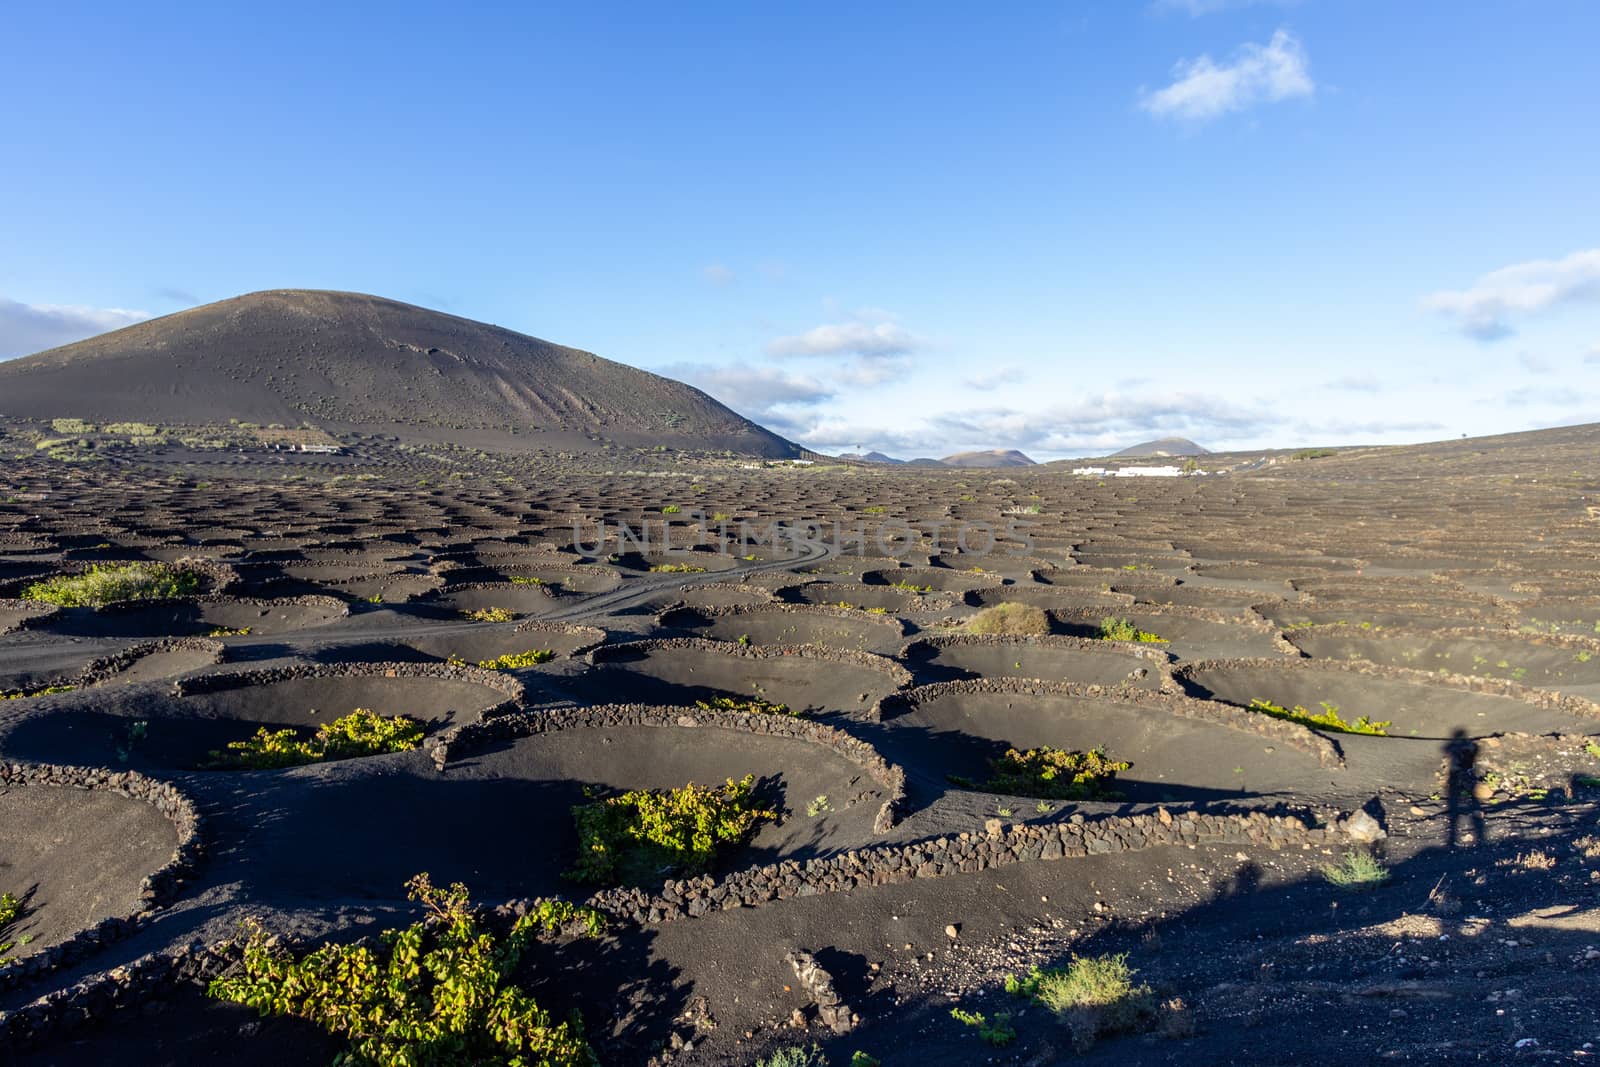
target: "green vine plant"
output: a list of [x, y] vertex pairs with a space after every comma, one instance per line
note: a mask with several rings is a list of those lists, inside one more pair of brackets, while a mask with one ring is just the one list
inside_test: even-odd
[[503, 607], [490, 607], [482, 609], [471, 610], [463, 612], [463, 617], [475, 622], [492, 623], [502, 623], [514, 620], [517, 616], [515, 612]]
[[494, 658], [479, 661], [478, 666], [485, 670], [506, 671], [528, 668], [548, 662], [556, 657], [554, 651], [549, 649], [535, 650], [518, 653], [509, 653]]
[[571, 808], [580, 841], [578, 862], [565, 876], [577, 881], [595, 884], [644, 884], [669, 874], [692, 875], [708, 870], [723, 847], [744, 842], [762, 822], [777, 820], [778, 812], [761, 807], [754, 797], [754, 775], [738, 780], [729, 778], [723, 786], [700, 787], [692, 783], [673, 790], [636, 790]]
[[[10, 933], [10, 928], [20, 919], [24, 910], [24, 904], [22, 900], [10, 892], [0, 893], [0, 938]], [[0, 959], [4, 959], [18, 943], [14, 941], [0, 941]]]
[[714, 711], [729, 711], [750, 714], [769, 714], [793, 717], [803, 717], [805, 712], [793, 709], [785, 703], [771, 702], [758, 698], [737, 698], [720, 696], [707, 700], [697, 700], [694, 705], [701, 710]]
[[1289, 709], [1260, 698], [1251, 700], [1248, 708], [1271, 716], [1315, 728], [1337, 732], [1378, 736], [1387, 736], [1389, 727], [1393, 725], [1392, 721], [1375, 721], [1364, 715], [1352, 722], [1344, 720], [1340, 715], [1338, 706], [1325, 701], [1320, 702], [1322, 712], [1313, 712], [1298, 704]]
[[[1118, 799], [1120, 795], [1115, 789], [1115, 774], [1132, 768], [1131, 762], [1111, 760], [1100, 746], [1084, 752], [1042, 746], [1025, 750], [1011, 748], [1002, 756], [991, 761], [991, 776], [983, 787], [986, 791], [1009, 795], [1058, 800]], [[971, 783], [954, 778], [955, 783], [971, 789]]]
[[412, 750], [419, 746], [424, 735], [423, 725], [406, 716], [387, 717], [359, 707], [347, 715], [321, 725], [310, 739], [302, 739], [294, 727], [273, 731], [263, 726], [250, 739], [228, 743], [225, 750], [210, 753], [214, 769], [276, 769], [313, 763]]
[[57, 576], [30, 584], [21, 593], [21, 599], [42, 602], [65, 608], [96, 607], [133, 600], [178, 598], [193, 595], [200, 590], [201, 576], [197, 573], [162, 564], [127, 563], [123, 564], [95, 564], [82, 574]]
[[307, 1019], [350, 1043], [334, 1064], [349, 1067], [457, 1067], [461, 1065], [527, 1067], [593, 1067], [597, 1062], [576, 1013], [561, 1022], [512, 981], [528, 945], [542, 934], [579, 927], [592, 936], [603, 928], [599, 912], [562, 901], [543, 900], [535, 910], [517, 918], [504, 938], [479, 929], [464, 884], [436, 888], [425, 873], [407, 882], [409, 897], [426, 908], [426, 918], [403, 929], [384, 931], [376, 948], [362, 944], [329, 944], [298, 956], [254, 921], [246, 923], [241, 973], [215, 979], [209, 986], [210, 997], [251, 1006], [264, 1016], [294, 1016]]
[[1167, 639], [1163, 638], [1156, 634], [1138, 628], [1130, 619], [1122, 617], [1106, 617], [1101, 620], [1097, 636], [1103, 640], [1155, 644], [1169, 643]]

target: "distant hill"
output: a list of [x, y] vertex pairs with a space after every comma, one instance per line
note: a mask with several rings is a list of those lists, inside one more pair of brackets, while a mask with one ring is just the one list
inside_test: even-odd
[[1031, 466], [1035, 465], [1033, 460], [1018, 450], [991, 450], [960, 453], [944, 457], [940, 462], [947, 466], [962, 468], [993, 468]]
[[1152, 458], [1201, 456], [1211, 454], [1209, 450], [1187, 439], [1179, 437], [1168, 437], [1141, 443], [1111, 454], [1111, 458]]
[[980, 468], [997, 468], [1035, 465], [1034, 461], [1019, 451], [1011, 450], [989, 450], [954, 454], [941, 459], [922, 457], [905, 460], [897, 459], [880, 452], [840, 454], [837, 458], [847, 460], [919, 467]]
[[254, 293], [173, 314], [0, 365], [0, 415], [44, 419], [57, 417], [195, 425], [241, 422], [377, 431], [436, 440], [481, 440], [487, 435], [515, 433], [528, 444], [580, 449], [601, 443], [723, 450], [774, 458], [799, 457], [804, 451], [684, 383], [506, 329], [373, 296], [343, 292], [281, 290]]

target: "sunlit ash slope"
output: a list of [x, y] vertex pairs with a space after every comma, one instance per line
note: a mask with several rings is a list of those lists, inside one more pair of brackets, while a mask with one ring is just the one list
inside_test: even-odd
[[716, 449], [770, 457], [799, 456], [801, 450], [687, 385], [597, 356], [485, 324], [369, 295], [280, 289], [213, 303], [0, 365], [0, 416], [39, 418], [71, 417], [194, 425], [242, 422], [371, 430], [434, 439], [476, 439], [513, 430], [526, 444], [570, 447], [607, 442], [621, 445]]

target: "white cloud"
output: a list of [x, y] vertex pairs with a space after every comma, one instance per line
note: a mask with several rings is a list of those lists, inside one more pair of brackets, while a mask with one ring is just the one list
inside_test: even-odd
[[792, 425], [796, 416], [793, 409], [812, 406], [832, 399], [837, 394], [834, 388], [808, 376], [790, 374], [779, 369], [738, 364], [722, 365], [683, 363], [660, 368], [657, 373], [689, 383], [746, 417], [775, 429], [780, 425]]
[[768, 354], [777, 357], [795, 356], [810, 357], [845, 356], [850, 355], [873, 358], [907, 355], [921, 347], [921, 341], [893, 320], [886, 319], [877, 322], [861, 321], [820, 325], [800, 334], [780, 337], [766, 345]]
[[702, 270], [703, 277], [712, 284], [721, 287], [725, 287], [732, 284], [736, 279], [735, 271], [719, 262], [705, 266]]
[[1381, 387], [1377, 378], [1369, 373], [1360, 375], [1348, 375], [1322, 383], [1322, 389], [1352, 392], [1369, 393], [1378, 393]]
[[930, 416], [920, 424], [895, 431], [821, 414], [790, 428], [787, 437], [821, 451], [854, 450], [858, 445], [904, 458], [947, 455], [967, 448], [1015, 448], [1026, 452], [1099, 454], [1161, 436], [1187, 436], [1206, 446], [1221, 440], [1258, 436], [1263, 428], [1284, 424], [1284, 418], [1265, 408], [1242, 405], [1218, 396], [1182, 393], [1151, 396], [1108, 393], [1069, 404], [1032, 411], [1002, 407], [947, 411]]
[[142, 321], [151, 317], [148, 312], [122, 308], [98, 308], [74, 305], [27, 304], [0, 297], [0, 360], [25, 355], [66, 344]]
[[1266, 45], [1247, 43], [1241, 46], [1228, 63], [1219, 64], [1206, 54], [1192, 61], [1180, 61], [1174, 66], [1172, 84], [1153, 92], [1141, 92], [1140, 107], [1155, 116], [1200, 121], [1259, 104], [1314, 94], [1315, 85], [1309, 73], [1306, 53], [1298, 38], [1280, 28]]
[[1454, 318], [1463, 332], [1480, 340], [1493, 341], [1512, 335], [1511, 318], [1536, 314], [1564, 304], [1600, 302], [1600, 248], [1578, 251], [1558, 260], [1536, 260], [1504, 267], [1484, 275], [1465, 290], [1436, 292], [1423, 299], [1422, 308]]
[[1554, 369], [1553, 365], [1546, 359], [1528, 352], [1523, 352], [1518, 354], [1516, 358], [1519, 365], [1525, 370], [1532, 374], [1550, 374]]
[[1589, 364], [1600, 364], [1600, 344], [1596, 344], [1590, 348], [1583, 358], [1584, 363]]
[[1003, 385], [1019, 383], [1025, 378], [1021, 369], [1014, 366], [1003, 366], [982, 372], [965, 379], [964, 383], [968, 388], [979, 391], [991, 391]]

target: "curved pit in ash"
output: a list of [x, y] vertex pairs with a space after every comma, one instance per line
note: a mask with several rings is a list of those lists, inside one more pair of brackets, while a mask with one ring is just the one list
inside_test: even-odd
[[529, 620], [511, 629], [500, 627], [460, 626], [448, 632], [389, 640], [330, 646], [317, 650], [315, 656], [320, 662], [340, 663], [363, 662], [449, 662], [454, 656], [472, 666], [504, 656], [539, 650], [550, 650], [558, 658], [582, 655], [603, 643], [607, 634], [599, 628]]
[[14, 894], [25, 904], [21, 918], [4, 932], [3, 940], [16, 943], [6, 959], [22, 962], [105, 920], [133, 915], [149, 906], [143, 892], [148, 877], [171, 862], [180, 834], [172, 821], [149, 803], [106, 789], [85, 789], [43, 784], [8, 784], [0, 792], [0, 890]]
[[1560, 635], [1544, 635], [1499, 629], [1473, 627], [1438, 630], [1406, 630], [1390, 627], [1377, 632], [1347, 625], [1297, 629], [1286, 634], [1287, 639], [1309, 658], [1325, 660], [1363, 660], [1384, 666], [1504, 680], [1527, 686], [1577, 695], [1593, 700], [1600, 699], [1600, 639]]
[[1053, 629], [1068, 636], [1097, 639], [1103, 621], [1109, 617], [1127, 619], [1139, 629], [1165, 640], [1148, 646], [1170, 654], [1182, 661], [1231, 657], [1264, 657], [1284, 653], [1285, 649], [1278, 634], [1271, 626], [1252, 618], [1232, 618], [1202, 609], [1175, 607], [1164, 608], [1132, 607], [1106, 611], [1080, 610], [1052, 613]]
[[1124, 683], [1140, 689], [1160, 689], [1167, 678], [1168, 655], [1160, 650], [1064, 636], [1012, 637], [964, 634], [921, 638], [905, 646], [898, 658], [921, 680], [926, 682], [1001, 678], [1026, 678], [1087, 685], [1112, 686]]
[[1446, 741], [1458, 732], [1474, 738], [1509, 732], [1587, 734], [1600, 733], [1600, 708], [1584, 699], [1537, 691], [1494, 679], [1447, 678], [1418, 671], [1347, 661], [1241, 659], [1200, 662], [1177, 668], [1175, 678], [1184, 690], [1197, 697], [1225, 702], [1243, 708], [1258, 698], [1289, 709], [1297, 705], [1317, 714], [1325, 703], [1334, 705], [1345, 723], [1364, 715], [1375, 721], [1391, 721], [1387, 738], [1336, 733], [1339, 744], [1412, 738]]
[[404, 715], [422, 722], [428, 733], [511, 709], [522, 698], [522, 684], [505, 674], [477, 669], [410, 664], [360, 664], [337, 666], [310, 666], [205, 674], [183, 679], [171, 688], [151, 686], [82, 690], [26, 702], [30, 707], [0, 718], [0, 756], [39, 762], [74, 762], [142, 770], [210, 770], [212, 753], [253, 735], [260, 729], [299, 728], [307, 736], [319, 726], [361, 707], [385, 716]]
[[785, 704], [793, 712], [864, 714], [877, 700], [909, 683], [910, 675], [892, 660], [865, 653], [844, 651], [817, 646], [750, 646], [688, 638], [673, 638], [606, 645], [588, 653], [592, 668], [580, 674], [551, 679], [578, 698], [595, 704], [624, 703], [690, 706], [723, 698]]
[[1102, 747], [1110, 758], [1133, 764], [1116, 778], [1118, 801], [1183, 803], [1230, 799], [1289, 798], [1327, 777], [1327, 767], [1338, 764], [1336, 751], [1304, 728], [1284, 723], [1260, 724], [1235, 709], [1150, 691], [1007, 679], [934, 683], [888, 697], [880, 706], [881, 722], [861, 734], [891, 761], [908, 769], [913, 800], [928, 800], [954, 787], [984, 790], [992, 760], [1011, 748], [1051, 747], [1079, 751]]
[[[703, 714], [682, 708], [653, 726], [612, 721], [606, 707], [510, 715], [494, 722], [497, 730], [533, 729], [518, 736], [485, 738], [462, 753], [456, 743], [442, 773], [420, 759], [397, 763], [380, 773], [371, 761], [302, 769], [295, 776], [319, 779], [317, 787], [298, 795], [253, 837], [245, 865], [246, 883], [265, 892], [332, 898], [364, 896], [391, 900], [416, 870], [428, 870], [437, 882], [464, 881], [483, 899], [579, 893], [586, 887], [561, 877], [576, 862], [578, 841], [570, 809], [589, 800], [584, 787], [610, 792], [714, 784], [753, 773], [759, 798], [784, 812], [781, 822], [761, 824], [748, 845], [721, 857], [715, 873], [844, 851], [874, 839], [876, 818], [890, 791], [859, 765], [823, 744], [714, 725], [678, 725], [679, 715]], [[395, 826], [442, 826], [441, 832], [416, 834], [396, 849]], [[826, 810], [806, 814], [818, 797], [826, 797]], [[464, 813], [443, 827], [439, 813]]]
[[326, 597], [306, 597], [277, 600], [262, 600], [219, 596], [142, 602], [134, 601], [99, 609], [85, 608], [65, 609], [33, 628], [65, 636], [125, 638], [204, 637], [223, 631], [248, 629], [252, 635], [290, 634], [325, 626], [344, 618], [350, 609], [342, 602]]
[[899, 647], [904, 635], [904, 625], [895, 617], [839, 608], [778, 604], [717, 608], [685, 608], [669, 610], [658, 617], [658, 625], [667, 630], [680, 631], [711, 640], [759, 645], [817, 644], [835, 648], [890, 654]]

